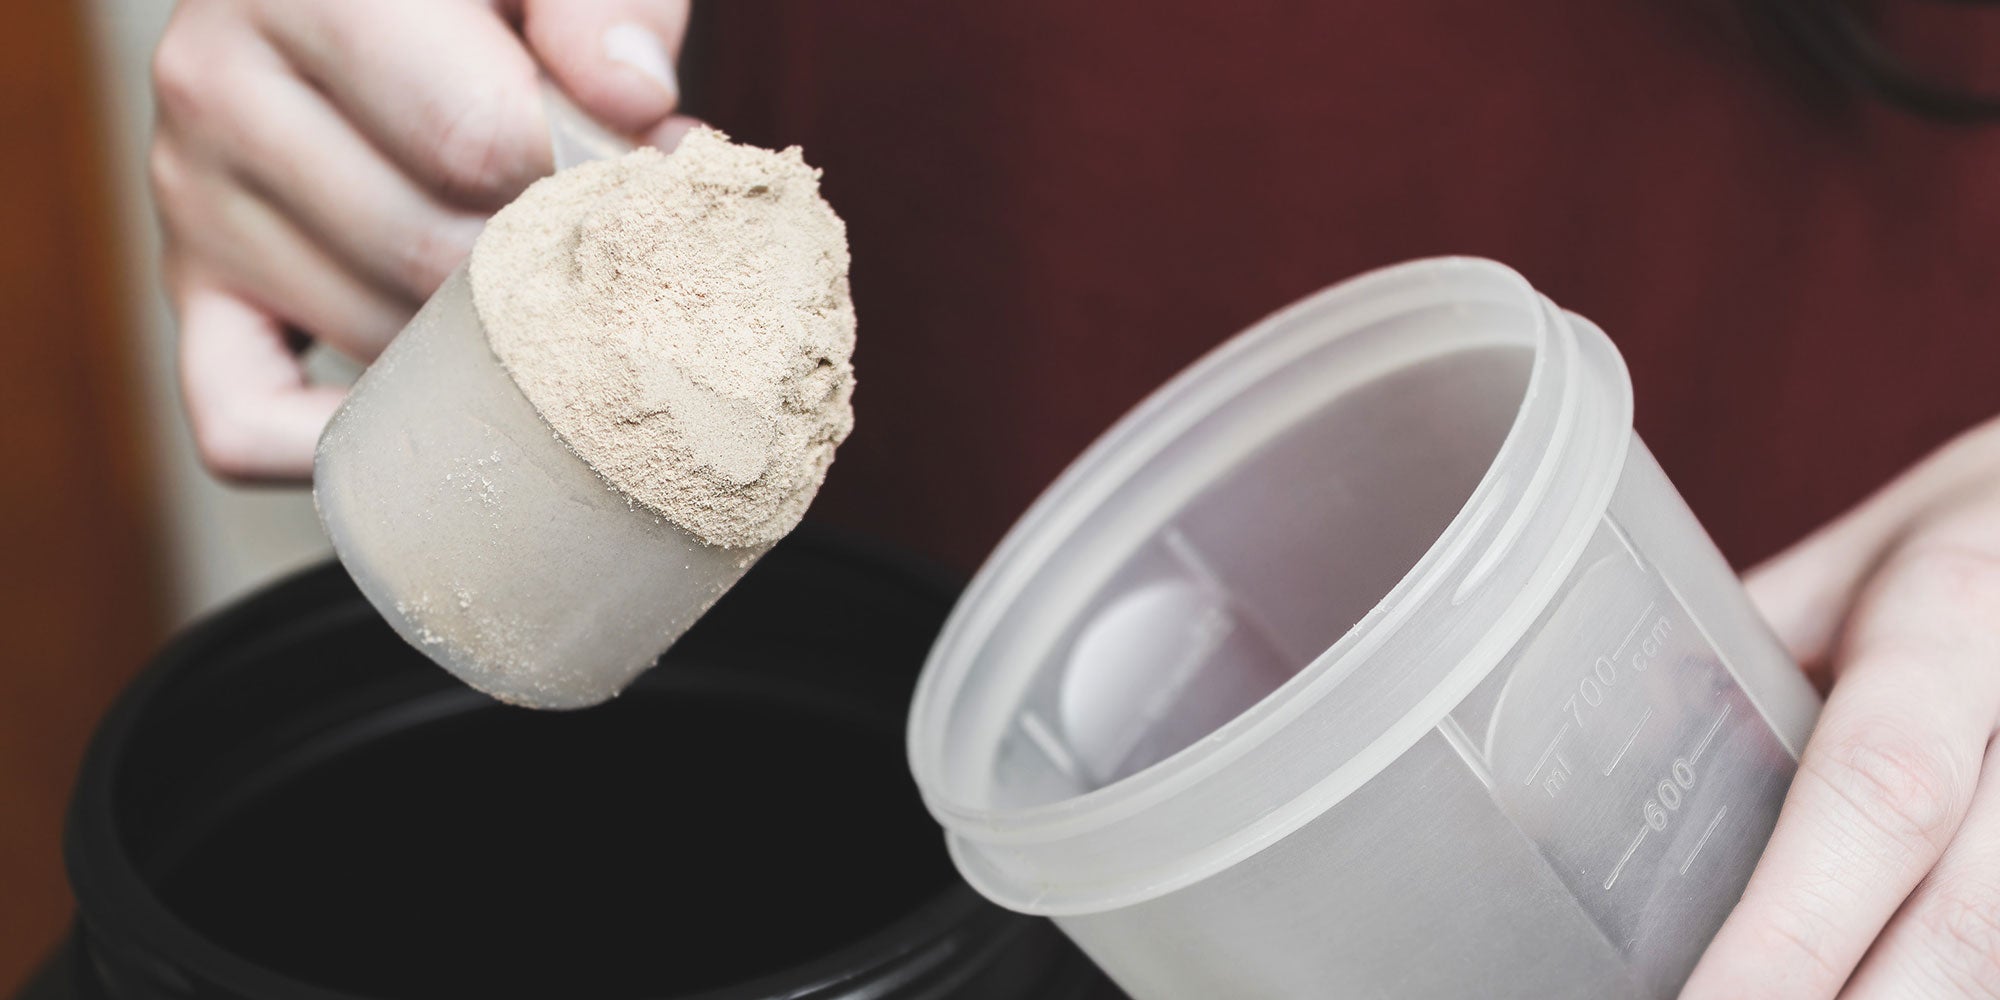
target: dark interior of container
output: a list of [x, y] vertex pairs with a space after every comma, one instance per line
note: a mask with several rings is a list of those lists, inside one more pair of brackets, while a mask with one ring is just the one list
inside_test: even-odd
[[171, 910], [206, 938], [257, 965], [301, 981], [373, 998], [674, 997], [775, 972], [829, 954], [890, 924], [955, 883], [937, 828], [923, 810], [902, 758], [902, 714], [924, 651], [949, 603], [945, 593], [902, 585], [826, 587], [812, 552], [775, 554], [631, 691], [605, 706], [566, 714], [505, 707], [463, 688], [395, 637], [337, 575], [320, 581], [328, 597], [308, 613], [234, 625], [238, 633], [192, 644], [199, 661], [165, 692], [131, 741], [118, 774], [115, 803], [124, 843]]

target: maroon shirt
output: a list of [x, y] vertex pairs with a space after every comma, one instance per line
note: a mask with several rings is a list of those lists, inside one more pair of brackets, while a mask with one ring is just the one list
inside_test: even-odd
[[[1516, 267], [1553, 299], [1608, 329], [1635, 379], [1638, 428], [1710, 531], [1735, 561], [1760, 559], [1849, 506], [1955, 432], [2000, 411], [2000, 127], [1943, 126], [1861, 99], [1798, 72], [1724, 0], [1471, 3], [1455, 0], [1202, 4], [1094, 0], [723, 2], [707, 10], [705, 64], [690, 69], [697, 111], [746, 142], [802, 145], [850, 228], [859, 326], [857, 431], [842, 450], [814, 514], [972, 567], [1069, 459], [1147, 392], [1217, 342], [1306, 293], [1376, 265], [1442, 253], [1484, 254]], [[2000, 22], [1961, 9], [1906, 30], [1953, 59], [2000, 61]]]

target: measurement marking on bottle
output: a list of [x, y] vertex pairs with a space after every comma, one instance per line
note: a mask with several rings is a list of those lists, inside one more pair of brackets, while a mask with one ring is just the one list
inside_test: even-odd
[[1613, 758], [1602, 772], [1603, 776], [1609, 777], [1626, 756], [1653, 713], [1653, 708], [1649, 706], [1636, 724], [1632, 732]]
[[1569, 723], [1564, 722], [1546, 749], [1524, 780], [1524, 786], [1532, 786], [1537, 775], [1555, 752], [1559, 744], [1566, 736], [1569, 730]]
[[1652, 828], [1642, 824], [1637, 834], [1624, 852], [1604, 883], [1604, 891], [1610, 891], [1613, 887], [1632, 857]]
[[1733, 709], [1733, 704], [1725, 704], [1722, 710], [1690, 755], [1689, 760], [1690, 764], [1697, 763]]
[[1622, 639], [1609, 658], [1614, 661], [1621, 659], [1626, 648], [1642, 627], [1649, 622], [1657, 609], [1657, 601], [1649, 603]]
[[1685, 876], [1696, 858], [1710, 839], [1726, 814], [1727, 806], [1721, 807], [1708, 825], [1687, 857], [1679, 867], [1679, 875]]

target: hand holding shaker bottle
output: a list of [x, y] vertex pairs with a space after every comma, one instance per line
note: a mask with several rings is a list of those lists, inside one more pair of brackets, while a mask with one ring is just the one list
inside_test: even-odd
[[1633, 430], [1630, 382], [1610, 340], [1497, 263], [1446, 257], [1383, 270], [1326, 290], [1263, 321], [1160, 389], [1080, 458], [1017, 525], [979, 574], [934, 649], [909, 719], [911, 767], [963, 875], [986, 896], [1017, 911], [1049, 915], [1138, 1000], [1274, 997], [1672, 997], [1735, 901], [1769, 833], [1819, 703]]

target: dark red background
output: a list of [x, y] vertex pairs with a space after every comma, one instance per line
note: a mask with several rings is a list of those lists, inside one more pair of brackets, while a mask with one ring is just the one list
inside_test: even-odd
[[[749, 142], [803, 145], [850, 227], [860, 328], [858, 431], [842, 452], [816, 513], [971, 567], [1060, 468], [1133, 402], [1203, 351], [1268, 312], [1335, 280], [1391, 261], [1449, 252], [1488, 255], [1517, 267], [1555, 300], [1603, 324], [1623, 351], [1636, 383], [1639, 429], [1713, 535], [1739, 564], [1765, 556], [1850, 505], [1953, 433], [2000, 411], [1994, 376], [2000, 357], [2000, 129], [1939, 126], [1843, 95], [1794, 67], [1727, 2], [1395, 0], [1391, 3], [924, 2], [909, 0], [778, 3], [730, 0], [707, 11], [708, 63], [690, 81], [700, 112]], [[2000, 25], [1959, 8], [1899, 29], [1972, 66], [2000, 54]]]

